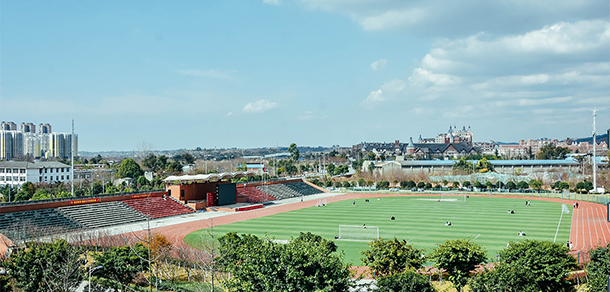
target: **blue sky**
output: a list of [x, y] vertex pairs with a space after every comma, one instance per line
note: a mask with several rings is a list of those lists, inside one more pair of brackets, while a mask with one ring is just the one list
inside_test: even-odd
[[598, 107], [598, 131], [610, 128], [610, 9], [608, 1], [539, 0], [487, 1], [304, 0], [220, 1], [5, 1], [0, 2], [0, 120], [52, 124], [54, 131], [70, 131], [70, 120], [74, 118], [81, 151], [132, 150], [144, 141], [159, 149], [229, 147], [267, 147], [295, 142], [300, 145], [350, 145], [365, 141], [406, 141], [412, 136], [434, 137], [452, 125], [472, 127], [476, 141], [511, 141], [540, 137], [561, 138], [591, 135], [591, 108]]

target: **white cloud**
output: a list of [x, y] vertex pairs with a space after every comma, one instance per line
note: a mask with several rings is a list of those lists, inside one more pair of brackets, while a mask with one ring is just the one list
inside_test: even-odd
[[364, 102], [380, 102], [385, 100], [383, 96], [383, 93], [381, 89], [377, 89], [379, 90], [373, 91], [369, 94]]
[[569, 101], [573, 98], [570, 96], [566, 96], [568, 97], [559, 97], [540, 99], [520, 99], [518, 104], [521, 106], [530, 106], [548, 104], [564, 103]]
[[358, 21], [364, 30], [371, 31], [381, 30], [412, 25], [418, 22], [427, 15], [427, 10], [422, 8], [412, 8], [414, 9], [400, 10], [392, 10], [376, 15], [367, 16], [358, 20]]
[[274, 102], [263, 99], [258, 101], [249, 103], [244, 106], [242, 110], [245, 112], [250, 113], [258, 113], [266, 111], [274, 108], [278, 105]]
[[387, 65], [387, 59], [381, 59], [376, 61], [375, 61], [370, 65], [372, 69], [372, 70], [376, 71], [381, 69]]
[[263, 3], [273, 5], [280, 5], [281, 3], [281, 1], [279, 0], [263, 0]]
[[230, 117], [234, 115], [234, 113], [232, 112], [227, 112], [229, 113], [225, 114], [226, 117]]
[[297, 117], [298, 120], [310, 120], [316, 118], [316, 115], [312, 112], [310, 111], [306, 111], [305, 114]]
[[182, 70], [178, 70], [178, 72], [185, 75], [197, 77], [216, 78], [227, 78], [231, 77], [232, 73], [233, 74], [237, 72], [234, 70], [219, 71], [217, 70], [210, 70], [190, 69], [184, 69]]

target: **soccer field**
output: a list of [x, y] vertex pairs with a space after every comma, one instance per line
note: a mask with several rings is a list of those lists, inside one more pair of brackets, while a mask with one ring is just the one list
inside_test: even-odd
[[[285, 240], [298, 236], [300, 232], [310, 232], [335, 241], [341, 250], [345, 250], [346, 262], [361, 266], [361, 251], [366, 250], [368, 242], [358, 241], [334, 240], [335, 236], [339, 235], [339, 225], [378, 226], [380, 237], [386, 239], [398, 238], [406, 240], [415, 247], [430, 252], [437, 244], [449, 239], [466, 238], [470, 237], [487, 249], [489, 261], [495, 261], [497, 252], [506, 246], [509, 241], [520, 241], [526, 239], [548, 240], [553, 241], [558, 230], [556, 242], [565, 243], [569, 237], [572, 212], [563, 215], [561, 222], [562, 204], [544, 201], [531, 201], [531, 206], [527, 207], [524, 199], [480, 197], [469, 197], [465, 203], [462, 196], [444, 196], [444, 200], [439, 203], [440, 196], [429, 196], [385, 197], [378, 201], [376, 197], [370, 198], [368, 204], [364, 199], [351, 200], [330, 203], [323, 207], [311, 207], [249, 220], [215, 227], [215, 236], [221, 236], [228, 232], [249, 233], [263, 237], [267, 234], [276, 239]], [[184, 240], [187, 244], [200, 248], [202, 237], [208, 237], [208, 232], [204, 228], [187, 235]], [[525, 237], [517, 235], [520, 230], [526, 233]], [[453, 226], [445, 226], [445, 221], [450, 221]], [[507, 210], [514, 210], [516, 214], [508, 214]], [[393, 215], [396, 220], [389, 220]]]

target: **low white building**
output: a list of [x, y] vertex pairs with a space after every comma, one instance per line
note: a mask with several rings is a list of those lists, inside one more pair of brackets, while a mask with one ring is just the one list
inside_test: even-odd
[[39, 183], [53, 183], [60, 182], [69, 183], [72, 176], [70, 166], [65, 164], [53, 161], [47, 162], [33, 162], [35, 163], [24, 161], [0, 161], [0, 186], [10, 185], [14, 187], [20, 186], [26, 182]]

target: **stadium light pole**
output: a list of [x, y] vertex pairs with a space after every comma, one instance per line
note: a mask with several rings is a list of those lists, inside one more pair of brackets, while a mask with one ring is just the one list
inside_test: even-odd
[[72, 127], [71, 140], [71, 144], [72, 144], [70, 148], [71, 156], [71, 196], [74, 197], [74, 119], [72, 119]]
[[592, 111], [593, 113], [593, 191], [597, 193], [596, 180], [596, 115], [598, 110], [594, 108]]

